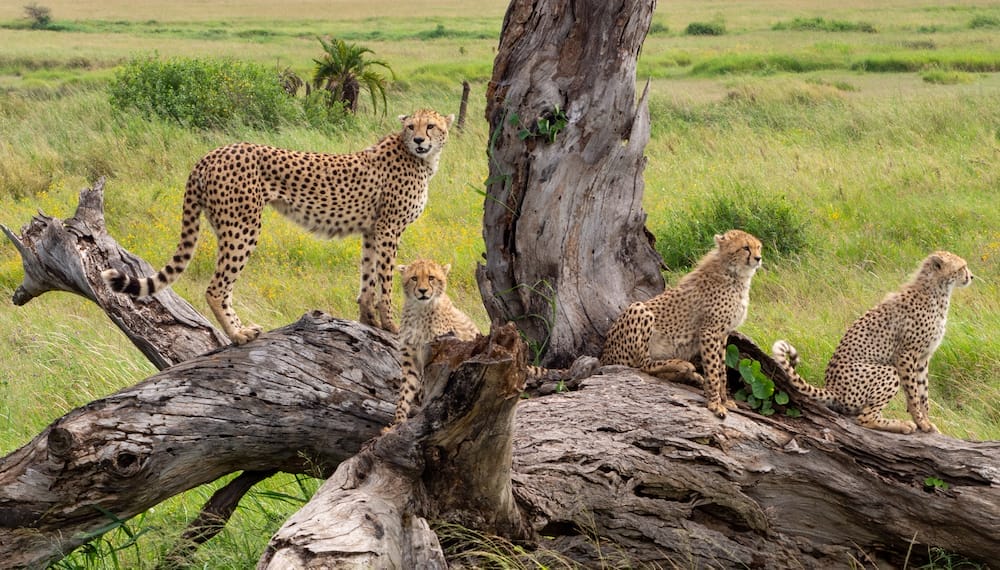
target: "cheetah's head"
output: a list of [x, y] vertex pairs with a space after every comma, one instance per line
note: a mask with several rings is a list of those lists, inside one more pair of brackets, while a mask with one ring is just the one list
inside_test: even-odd
[[972, 283], [973, 276], [969, 269], [966, 260], [952, 253], [945, 251], [938, 251], [931, 254], [924, 260], [918, 273], [918, 277], [929, 278], [948, 287], [965, 287]]
[[425, 109], [416, 111], [412, 114], [398, 116], [403, 125], [402, 134], [402, 139], [408, 151], [419, 158], [428, 161], [437, 156], [446, 143], [448, 136], [448, 130], [454, 119], [454, 115], [443, 116], [432, 110]]
[[754, 236], [741, 230], [732, 229], [723, 234], [714, 236], [719, 256], [727, 266], [733, 269], [736, 273], [744, 275], [753, 275], [761, 265], [762, 261], [761, 253], [763, 244]]
[[401, 265], [397, 268], [401, 272], [405, 296], [408, 301], [415, 301], [419, 303], [428, 303], [438, 298], [445, 292], [447, 281], [447, 276], [450, 270], [450, 264], [441, 265], [430, 259], [418, 259], [407, 265]]

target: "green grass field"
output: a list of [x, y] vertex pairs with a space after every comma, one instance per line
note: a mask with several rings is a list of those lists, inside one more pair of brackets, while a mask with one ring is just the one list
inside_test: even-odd
[[[793, 340], [803, 357], [802, 374], [815, 382], [849, 323], [906, 280], [929, 252], [943, 248], [965, 257], [978, 280], [953, 296], [947, 334], [931, 365], [932, 418], [945, 433], [961, 438], [1000, 439], [1000, 55], [1000, 6], [989, 0], [845, 2], [774, 0], [757, 2], [679, 0], [660, 3], [639, 62], [639, 81], [651, 80], [652, 131], [645, 176], [648, 225], [667, 259], [700, 254], [712, 244], [705, 236], [734, 222], [766, 233], [765, 268], [755, 279], [749, 316], [743, 330], [765, 347], [779, 337]], [[0, 4], [0, 222], [17, 231], [38, 209], [57, 217], [72, 216], [79, 190], [106, 175], [106, 213], [110, 231], [124, 246], [158, 266], [166, 261], [176, 243], [183, 183], [194, 161], [216, 146], [242, 139], [299, 149], [344, 152], [363, 148], [398, 126], [394, 116], [425, 106], [458, 113], [462, 79], [473, 83], [468, 126], [446, 148], [426, 212], [402, 237], [400, 261], [428, 256], [453, 265], [450, 290], [457, 304], [487, 326], [472, 273], [484, 250], [480, 226], [487, 165], [484, 96], [506, 4], [494, 0], [434, 0], [413, 4], [374, 0], [364, 3], [305, 0], [229, 3], [60, 0], [38, 2], [52, 10], [51, 30], [30, 30], [20, 3]], [[363, 109], [351, 128], [327, 134], [298, 125], [271, 130], [198, 131], [136, 114], [113, 115], [106, 88], [117, 66], [138, 56], [233, 57], [309, 74], [321, 34], [339, 37], [368, 46], [396, 72], [385, 117]], [[0, 254], [0, 455], [13, 451], [66, 411], [146, 378], [154, 370], [95, 307], [74, 296], [51, 293], [18, 308], [8, 300], [24, 276], [16, 250], [4, 239]], [[285, 325], [315, 307], [351, 319], [356, 316], [359, 240], [319, 241], [272, 213], [266, 217], [261, 244], [235, 290], [237, 309], [267, 329]], [[241, 568], [253, 565], [271, 533], [315, 488], [314, 480], [277, 478], [249, 496], [225, 532], [202, 549], [190, 567]], [[151, 567], [213, 490], [210, 485], [171, 500], [128, 524], [138, 541], [119, 531], [61, 563], [62, 568]], [[205, 232], [196, 259], [174, 288], [208, 315], [202, 294], [214, 264], [214, 238]], [[722, 36], [687, 36], [685, 29], [692, 21], [725, 24]], [[905, 417], [901, 395], [888, 414]], [[683, 264], [672, 262], [671, 283], [684, 273]]]

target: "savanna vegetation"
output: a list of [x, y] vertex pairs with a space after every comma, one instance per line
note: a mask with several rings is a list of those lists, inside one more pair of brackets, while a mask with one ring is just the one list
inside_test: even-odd
[[[778, 337], [793, 340], [803, 357], [802, 376], [818, 381], [841, 335], [853, 319], [907, 279], [927, 252], [943, 248], [966, 258], [978, 281], [953, 296], [948, 332], [931, 365], [932, 418], [944, 433], [963, 438], [1000, 440], [1000, 121], [1000, 6], [986, 0], [845, 2], [770, 0], [752, 3], [680, 1], [660, 4], [639, 62], [639, 78], [651, 80], [652, 137], [647, 149], [645, 208], [672, 283], [710, 246], [712, 233], [740, 226], [765, 240], [765, 269], [755, 279], [749, 316], [742, 330], [766, 347]], [[432, 0], [417, 4], [373, 0], [330, 8], [328, 1], [245, 2], [239, 12], [222, 3], [61, 0], [36, 3], [32, 12], [14, 2], [0, 6], [0, 192], [5, 207], [0, 222], [15, 230], [38, 210], [62, 218], [73, 214], [78, 190], [106, 175], [106, 210], [111, 232], [124, 246], [159, 266], [176, 244], [182, 188], [190, 167], [209, 149], [240, 139], [293, 148], [342, 152], [363, 148], [399, 125], [394, 116], [425, 106], [457, 113], [463, 79], [473, 84], [468, 124], [447, 147], [425, 213], [402, 237], [400, 261], [426, 256], [452, 263], [450, 291], [457, 304], [487, 328], [472, 271], [484, 248], [480, 228], [488, 143], [483, 99], [505, 5], [483, 0]], [[9, 453], [68, 410], [143, 379], [154, 370], [96, 308], [77, 298], [50, 294], [23, 307], [0, 306], [0, 454]], [[239, 312], [268, 329], [288, 323], [314, 307], [352, 319], [356, 314], [359, 240], [320, 241], [270, 212], [259, 247], [239, 283]], [[256, 85], [287, 69], [310, 79], [325, 50], [317, 38], [336, 38], [365, 48], [395, 74], [380, 91], [359, 99], [357, 114], [341, 113], [320, 101], [288, 103], [286, 93]], [[206, 487], [176, 498], [131, 521], [109, 521], [109, 533], [57, 565], [61, 568], [152, 568], [214, 489]], [[253, 566], [270, 533], [316, 489], [315, 479], [279, 476], [248, 494], [227, 530], [198, 552], [198, 567], [239, 568]], [[172, 65], [184, 73], [216, 73], [220, 80], [202, 81], [192, 100], [224, 100], [225, 79], [244, 80], [263, 96], [223, 121], [192, 122], [183, 111], [162, 116], [123, 88], [122, 77]], [[206, 231], [196, 258], [175, 289], [206, 313], [202, 293], [214, 266], [214, 238]], [[18, 253], [7, 241], [0, 243], [0, 296], [8, 300], [23, 277]], [[906, 415], [900, 398], [889, 414]], [[948, 567], [947, 555], [934, 553], [940, 567]]]

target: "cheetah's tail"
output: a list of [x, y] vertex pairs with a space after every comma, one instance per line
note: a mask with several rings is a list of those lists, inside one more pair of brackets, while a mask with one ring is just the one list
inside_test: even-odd
[[817, 387], [808, 383], [799, 376], [795, 369], [799, 362], [799, 356], [797, 351], [789, 341], [783, 339], [775, 342], [772, 346], [772, 357], [787, 375], [795, 389], [802, 394], [827, 406], [833, 405], [834, 401], [824, 388]]
[[152, 295], [173, 283], [187, 267], [197, 246], [200, 229], [200, 215], [203, 208], [191, 196], [190, 191], [185, 197], [185, 204], [182, 219], [182, 229], [179, 243], [172, 259], [165, 267], [155, 274], [139, 278], [131, 277], [115, 269], [104, 270], [101, 275], [106, 284], [115, 292], [124, 293], [134, 297], [143, 297]]

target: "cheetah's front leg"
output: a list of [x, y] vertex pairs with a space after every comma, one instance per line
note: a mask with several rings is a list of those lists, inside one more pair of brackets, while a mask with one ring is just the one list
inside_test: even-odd
[[907, 401], [907, 409], [919, 429], [924, 432], [939, 433], [939, 429], [929, 420], [929, 404], [927, 376], [929, 364], [929, 358], [923, 358], [917, 357], [912, 360], [912, 364], [900, 371], [901, 381]]
[[363, 324], [371, 326], [378, 326], [378, 320], [375, 307], [375, 295], [378, 276], [376, 258], [375, 235], [365, 234], [363, 238], [362, 249], [362, 258], [360, 266], [360, 292], [357, 300], [359, 307], [359, 321]]
[[377, 271], [380, 287], [379, 298], [377, 304], [380, 327], [385, 330], [394, 333], [398, 333], [398, 326], [394, 323], [392, 297], [393, 271], [395, 266], [398, 244], [402, 232], [389, 227], [379, 228], [377, 225], [375, 245], [377, 265]]
[[724, 331], [706, 331], [702, 333], [701, 344], [701, 356], [705, 379], [704, 391], [708, 409], [721, 418], [725, 418], [727, 414], [727, 409], [736, 409], [736, 403], [728, 396], [724, 359], [726, 335]]

